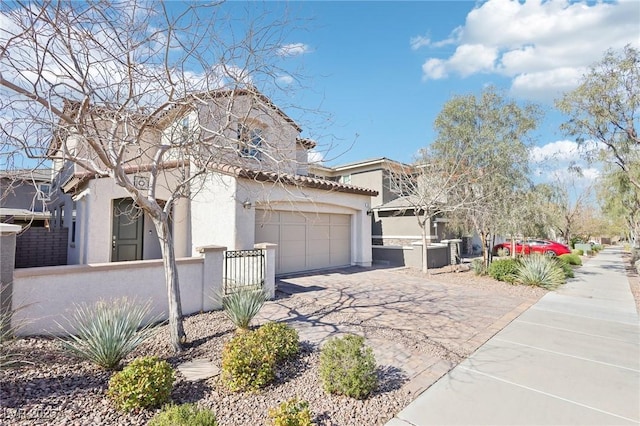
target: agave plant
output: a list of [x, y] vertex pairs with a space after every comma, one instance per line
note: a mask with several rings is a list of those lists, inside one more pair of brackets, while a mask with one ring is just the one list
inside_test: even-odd
[[151, 308], [150, 302], [139, 304], [134, 300], [122, 298], [108, 301], [102, 300], [90, 305], [77, 305], [71, 319], [67, 319], [70, 325], [75, 328], [75, 333], [71, 333], [61, 326], [64, 331], [70, 337], [61, 339], [64, 348], [80, 358], [88, 360], [107, 370], [117, 369], [122, 359], [135, 349], [139, 345], [155, 333], [153, 323], [158, 318], [154, 318], [145, 325], [145, 320], [149, 315]]
[[551, 290], [556, 288], [565, 283], [565, 273], [559, 264], [557, 259], [541, 255], [532, 255], [523, 258], [516, 274], [516, 279], [520, 282], [527, 285], [532, 285], [542, 287]]
[[250, 322], [258, 313], [267, 299], [266, 293], [261, 289], [257, 289], [249, 287], [238, 287], [233, 290], [222, 298], [223, 311], [239, 330], [248, 330]]

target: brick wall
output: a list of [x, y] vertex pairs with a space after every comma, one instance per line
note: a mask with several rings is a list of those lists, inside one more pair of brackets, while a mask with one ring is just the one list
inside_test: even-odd
[[15, 268], [21, 268], [66, 265], [67, 261], [68, 228], [60, 228], [52, 229], [32, 227], [17, 237], [16, 242], [16, 247]]

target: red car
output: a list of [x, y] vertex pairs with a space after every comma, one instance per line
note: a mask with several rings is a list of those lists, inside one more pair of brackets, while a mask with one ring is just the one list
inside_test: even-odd
[[[531, 239], [523, 241], [516, 241], [515, 250], [517, 254], [526, 254], [537, 253], [552, 256], [559, 256], [559, 255], [571, 253], [571, 249], [566, 245], [553, 241], [538, 239]], [[508, 257], [511, 253], [512, 247], [511, 241], [507, 241], [493, 247], [493, 255], [497, 254], [498, 250], [503, 250], [504, 255]]]

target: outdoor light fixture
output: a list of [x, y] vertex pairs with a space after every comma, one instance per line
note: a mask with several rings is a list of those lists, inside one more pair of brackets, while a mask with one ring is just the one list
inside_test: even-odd
[[243, 208], [245, 209], [249, 209], [253, 206], [252, 205], [251, 201], [247, 199], [242, 204]]

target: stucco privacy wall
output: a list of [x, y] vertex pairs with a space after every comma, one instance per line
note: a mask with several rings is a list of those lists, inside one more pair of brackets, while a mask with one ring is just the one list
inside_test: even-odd
[[[168, 316], [167, 293], [162, 260], [150, 260], [88, 265], [77, 265], [35, 268], [13, 271], [12, 307], [17, 310], [11, 321], [18, 335], [60, 334], [61, 330], [58, 324], [69, 325], [65, 318], [71, 316], [74, 305], [124, 297], [143, 302], [150, 301], [152, 308], [149, 319], [165, 320]], [[200, 249], [199, 257], [177, 259], [183, 315], [222, 308], [217, 295], [223, 294], [223, 254], [226, 247], [211, 246]], [[275, 297], [275, 246], [257, 246], [266, 250], [265, 279], [264, 288], [269, 298]]]
[[346, 214], [351, 217], [351, 264], [362, 266], [371, 266], [371, 236], [370, 219], [367, 213], [371, 196], [309, 188], [283, 185], [279, 183], [259, 182], [217, 174], [208, 175], [206, 185], [198, 184], [199, 190], [192, 197], [191, 207], [193, 254], [196, 246], [212, 243], [223, 245], [235, 250], [250, 249], [257, 243], [273, 243], [269, 241], [255, 241], [255, 209], [288, 211], [307, 213], [323, 213]]

